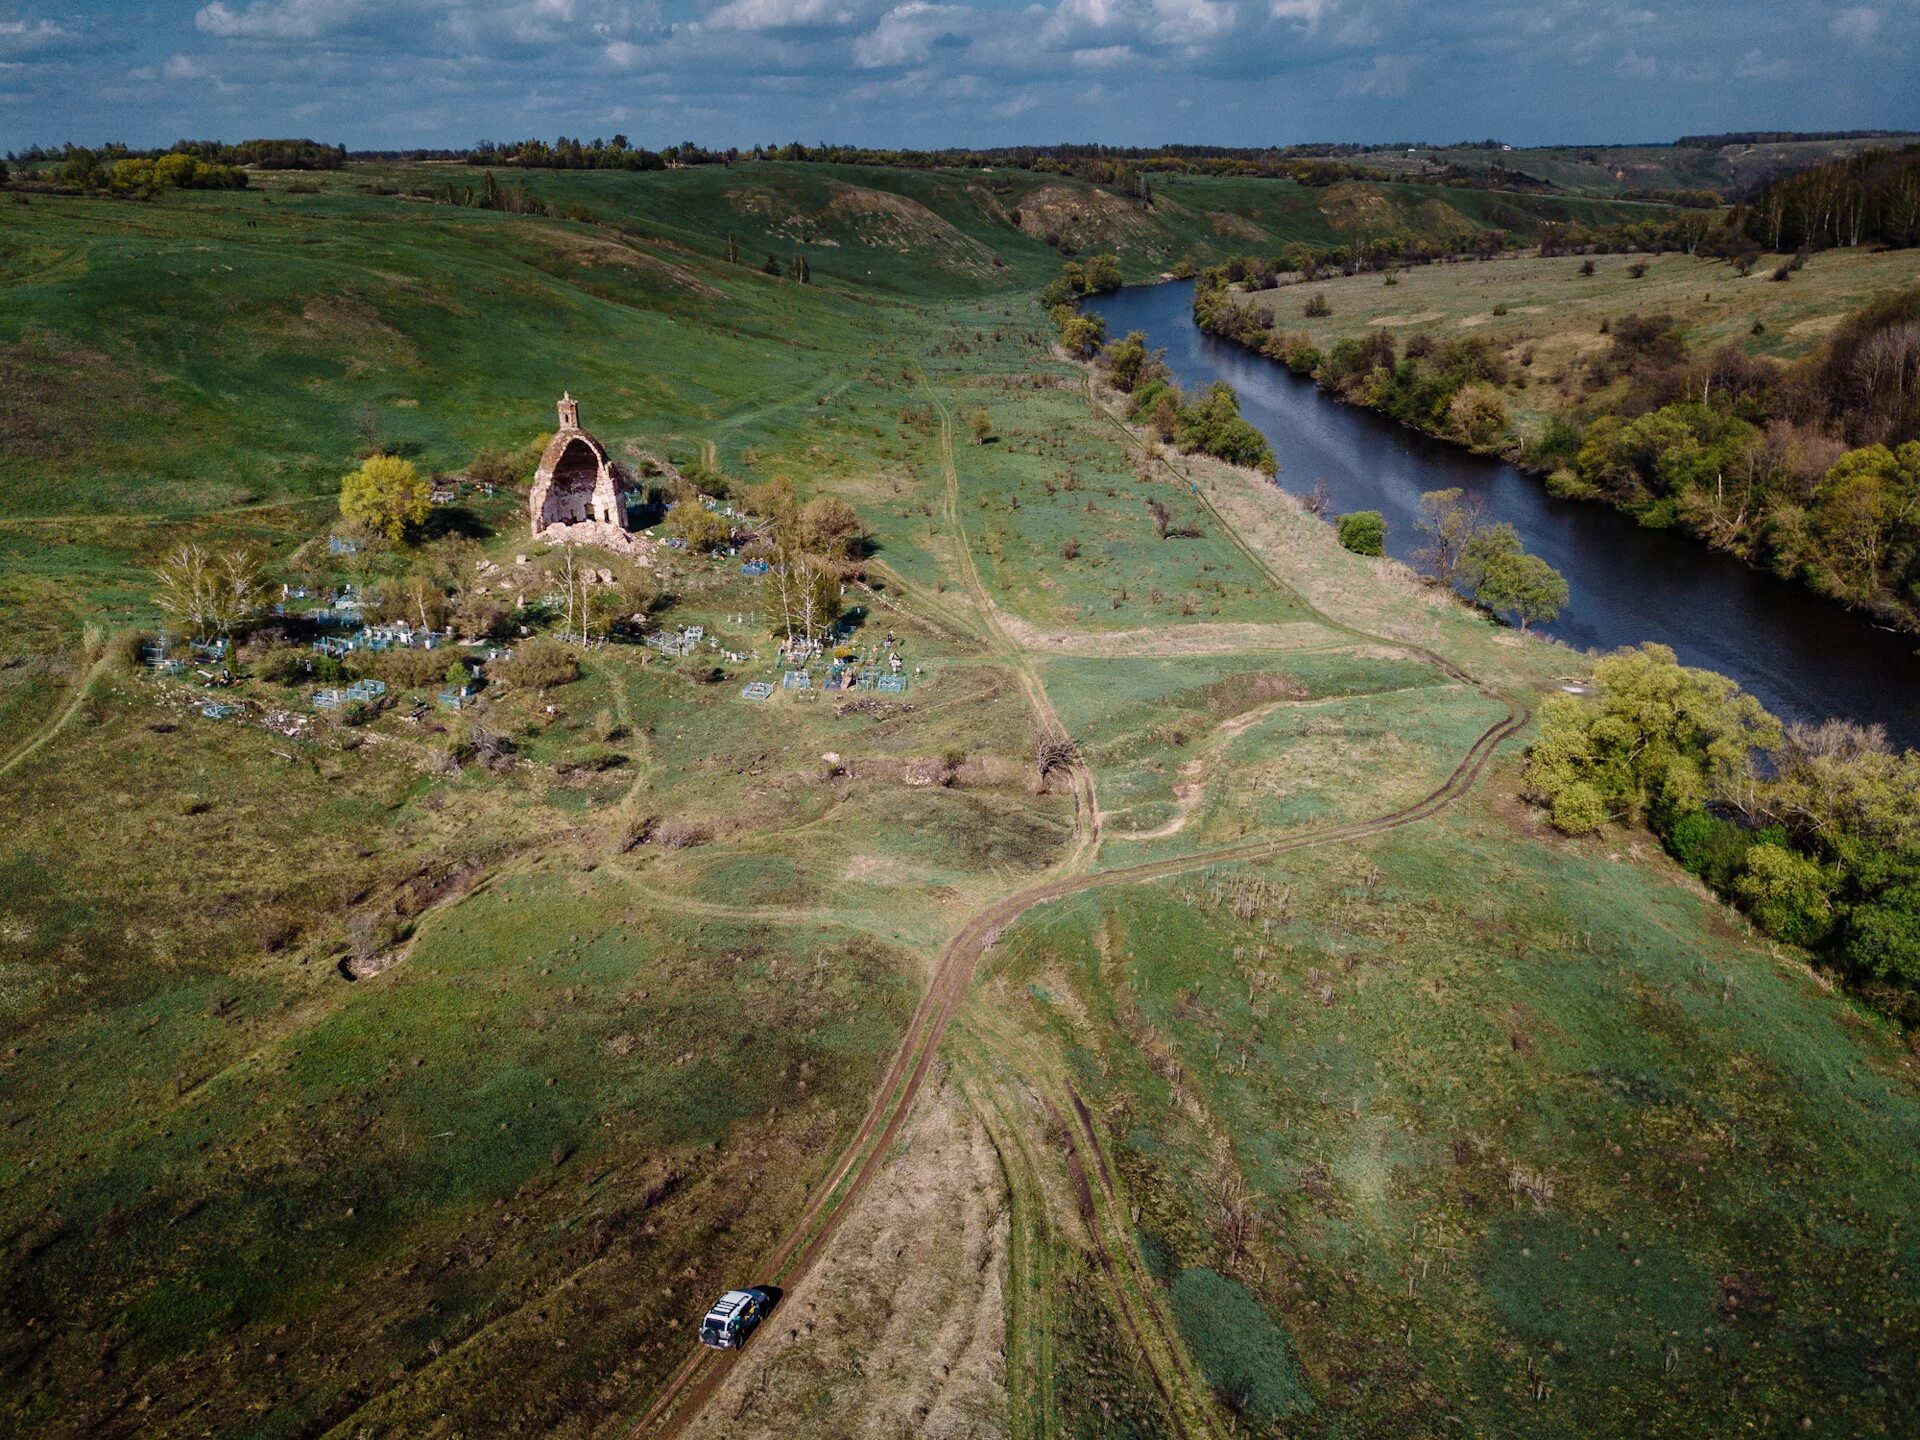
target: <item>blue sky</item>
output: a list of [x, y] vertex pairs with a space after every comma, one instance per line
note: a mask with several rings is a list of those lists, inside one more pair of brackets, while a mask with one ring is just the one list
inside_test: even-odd
[[302, 135], [364, 148], [622, 132], [653, 147], [690, 139], [717, 146], [795, 139], [926, 146], [1096, 139], [1117, 143], [1499, 138], [1515, 143], [1624, 141], [1735, 128], [1920, 128], [1920, 0], [1849, 4], [1547, 0], [662, 0], [144, 0], [0, 3], [0, 150], [46, 142]]

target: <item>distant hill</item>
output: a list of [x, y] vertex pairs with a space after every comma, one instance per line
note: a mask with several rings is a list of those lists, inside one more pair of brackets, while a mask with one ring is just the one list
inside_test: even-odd
[[[1416, 147], [1402, 153], [1397, 162], [1412, 174], [1437, 165], [1503, 170], [1545, 182], [1564, 193], [1607, 196], [1711, 190], [1728, 200], [1744, 197], [1784, 175], [1868, 151], [1920, 140], [1914, 134], [1858, 133], [1830, 137], [1761, 139], [1696, 137], [1665, 145], [1541, 147], [1506, 150], [1466, 147], [1430, 150]], [[1368, 164], [1381, 164], [1389, 158], [1379, 154], [1368, 156]]]

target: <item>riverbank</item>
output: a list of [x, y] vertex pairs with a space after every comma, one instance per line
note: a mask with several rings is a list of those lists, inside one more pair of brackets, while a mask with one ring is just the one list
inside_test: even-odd
[[[1708, 547], [1800, 584], [1889, 628], [1920, 633], [1917, 561], [1901, 560], [1903, 526], [1875, 496], [1904, 490], [1904, 467], [1894, 454], [1868, 451], [1869, 497], [1826, 481], [1841, 453], [1902, 432], [1898, 416], [1859, 416], [1840, 396], [1852, 367], [1816, 364], [1822, 346], [1862, 325], [1855, 317], [1920, 282], [1920, 252], [1830, 252], [1809, 263], [1778, 256], [1747, 269], [1682, 255], [1531, 258], [1435, 265], [1381, 277], [1351, 275], [1250, 292], [1203, 275], [1195, 290], [1194, 319], [1204, 329], [1313, 378], [1332, 394], [1452, 444], [1498, 456], [1543, 480], [1561, 498], [1601, 500], [1651, 528], [1674, 528]], [[1808, 362], [1789, 388], [1779, 362]], [[1819, 415], [1823, 377], [1834, 394]]]
[[1392, 423], [1380, 413], [1346, 404], [1256, 352], [1204, 334], [1194, 322], [1189, 282], [1133, 287], [1081, 301], [1083, 310], [1102, 315], [1112, 336], [1140, 329], [1165, 356], [1174, 378], [1190, 395], [1221, 379], [1236, 388], [1242, 414], [1272, 443], [1282, 487], [1305, 497], [1323, 480], [1334, 510], [1379, 509], [1388, 519], [1387, 553], [1410, 563], [1419, 547], [1419, 499], [1426, 491], [1458, 487], [1485, 506], [1489, 518], [1513, 523], [1526, 545], [1569, 579], [1573, 601], [1545, 633], [1579, 650], [1605, 651], [1652, 640], [1672, 646], [1685, 663], [1729, 675], [1785, 719], [1817, 721], [1835, 716], [1884, 725], [1897, 745], [1920, 746], [1920, 669], [1910, 637], [1877, 630], [1861, 616], [1669, 530], [1650, 530], [1612, 508], [1562, 499], [1510, 464]]

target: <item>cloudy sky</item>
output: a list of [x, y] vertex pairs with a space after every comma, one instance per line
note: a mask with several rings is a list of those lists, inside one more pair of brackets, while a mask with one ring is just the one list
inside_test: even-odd
[[210, 0], [0, 0], [0, 150], [67, 140], [160, 144], [176, 138], [302, 135], [364, 148], [622, 132], [652, 147], [689, 139], [716, 146], [797, 139], [929, 146], [1100, 138], [1115, 143], [1501, 138], [1513, 143], [1647, 139], [1735, 128], [1920, 127], [1920, 0], [1830, 5], [1792, 0], [1070, 0]]

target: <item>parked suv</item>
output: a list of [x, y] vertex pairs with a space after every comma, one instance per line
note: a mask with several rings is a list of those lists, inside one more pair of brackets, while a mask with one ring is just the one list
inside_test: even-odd
[[702, 1321], [699, 1337], [703, 1344], [716, 1348], [736, 1348], [743, 1345], [752, 1331], [771, 1308], [771, 1297], [767, 1291], [757, 1288], [727, 1291], [717, 1300]]

